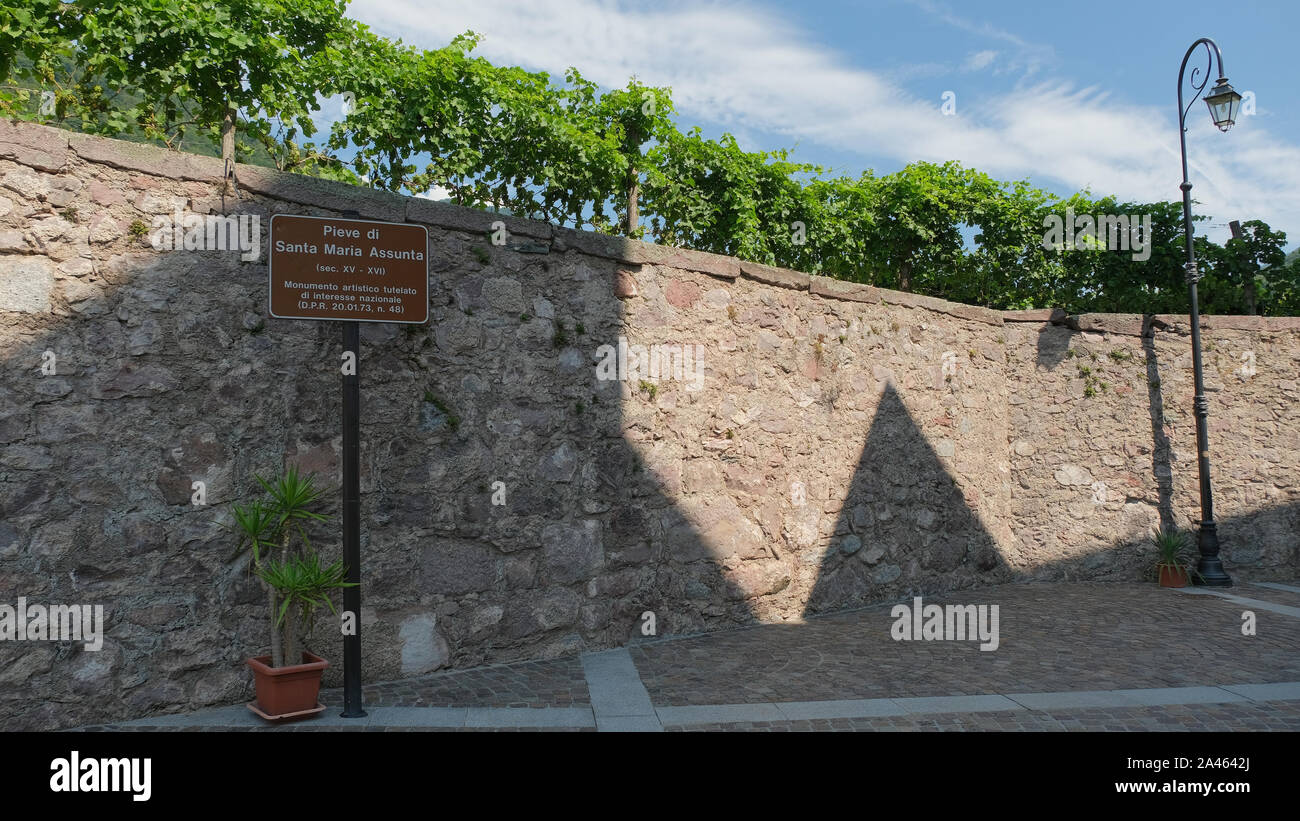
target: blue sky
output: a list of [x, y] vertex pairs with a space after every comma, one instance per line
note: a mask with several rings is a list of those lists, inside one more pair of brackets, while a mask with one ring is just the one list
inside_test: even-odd
[[[1197, 229], [1222, 242], [1229, 219], [1261, 219], [1289, 234], [1288, 250], [1300, 241], [1300, 116], [1294, 108], [1297, 70], [1290, 53], [1300, 26], [1300, 4], [1285, 1], [1253, 3], [1096, 2], [1086, 3], [805, 0], [802, 4], [660, 0], [654, 4], [590, 0], [353, 0], [348, 13], [383, 33], [423, 47], [439, 47], [469, 28], [485, 36], [477, 53], [497, 62], [560, 75], [570, 64], [604, 87], [622, 86], [632, 74], [648, 84], [671, 86], [681, 128], [699, 125], [711, 137], [730, 130], [747, 149], [796, 148], [793, 158], [823, 164], [853, 176], [868, 167], [885, 174], [916, 160], [957, 160], [1002, 179], [1024, 179], [1063, 196], [1084, 188], [1138, 202], [1180, 198], [1176, 90], [1179, 63], [1193, 40], [1212, 36], [1221, 47], [1227, 76], [1240, 93], [1253, 92], [1256, 110], [1225, 135], [1216, 130], [1199, 100], [1189, 115], [1188, 148], [1197, 213], [1213, 215], [1212, 225]], [[944, 92], [954, 93], [955, 114], [942, 114]], [[1188, 63], [1205, 69], [1203, 51]]]

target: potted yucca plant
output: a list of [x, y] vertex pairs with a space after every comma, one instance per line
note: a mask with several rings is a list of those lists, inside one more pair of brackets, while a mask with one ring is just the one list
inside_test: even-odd
[[350, 586], [341, 560], [325, 566], [312, 548], [305, 524], [330, 518], [314, 508], [319, 506], [321, 491], [314, 486], [314, 475], [300, 476], [293, 466], [272, 482], [255, 475], [266, 495], [245, 505], [233, 504], [232, 512], [239, 545], [236, 555], [251, 551], [250, 571], [262, 581], [267, 591], [270, 623], [270, 654], [246, 660], [255, 675], [256, 701], [248, 705], [251, 711], [271, 720], [310, 715], [325, 709], [318, 702], [321, 677], [329, 662], [302, 646], [302, 637], [310, 635], [318, 609], [323, 606], [336, 613], [330, 597], [335, 590]]
[[1184, 532], [1172, 528], [1168, 530], [1158, 528], [1150, 539], [1158, 550], [1158, 559], [1155, 565], [1159, 583], [1162, 587], [1181, 588], [1189, 585], [1191, 575], [1196, 572], [1188, 561], [1189, 542], [1188, 535]]

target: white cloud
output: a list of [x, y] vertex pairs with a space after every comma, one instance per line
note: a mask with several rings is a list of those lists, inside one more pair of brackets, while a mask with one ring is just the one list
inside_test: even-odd
[[978, 71], [983, 69], [992, 64], [998, 55], [998, 51], [994, 50], [983, 50], [978, 52], [971, 54], [964, 63], [963, 68], [968, 71]]
[[[793, 18], [731, 3], [667, 0], [650, 8], [600, 0], [536, 0], [530, 3], [482, 0], [469, 4], [447, 0], [355, 0], [349, 12], [381, 32], [426, 47], [438, 47], [469, 28], [486, 36], [477, 53], [498, 63], [524, 66], [559, 76], [571, 65], [602, 86], [619, 87], [633, 75], [648, 84], [671, 87], [681, 124], [723, 127], [739, 134], [771, 134], [776, 138], [768, 147], [815, 143], [839, 151], [892, 159], [900, 166], [915, 160], [956, 160], [1003, 179], [1030, 178], [1035, 185], [1091, 190], [1135, 201], [1181, 198], [1175, 103], [1155, 109], [1057, 79], [986, 96], [958, 95], [956, 116], [942, 116], [939, 99], [918, 99], [898, 85], [900, 76], [862, 68], [810, 38]], [[1265, 118], [1247, 117], [1227, 136], [1217, 132], [1199, 101], [1189, 115], [1188, 145], [1197, 213], [1213, 214], [1216, 222], [1257, 217], [1300, 238], [1300, 148], [1265, 131]], [[1056, 61], [1052, 50], [987, 25], [965, 20], [929, 0], [914, 0], [922, 10], [971, 34], [1003, 43], [1010, 53], [985, 49], [970, 56], [967, 68], [1019, 63], [1026, 75]]]
[[1009, 32], [995, 27], [988, 23], [977, 23], [959, 16], [944, 4], [926, 0], [910, 0], [911, 4], [927, 14], [944, 23], [978, 37], [1000, 41], [1013, 47], [1018, 56], [1009, 62], [1008, 67], [1023, 70], [1026, 76], [1032, 76], [1045, 66], [1056, 62], [1055, 52], [1051, 47], [1040, 44], [1031, 43]]
[[422, 193], [418, 193], [414, 195], [415, 197], [438, 201], [445, 201], [449, 200], [451, 195], [449, 190], [440, 186], [434, 186]]

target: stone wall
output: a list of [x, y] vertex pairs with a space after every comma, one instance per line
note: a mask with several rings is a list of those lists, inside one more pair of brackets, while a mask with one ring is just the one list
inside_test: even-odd
[[[1132, 578], [1151, 562], [1146, 536], [1155, 527], [1194, 529], [1200, 517], [1189, 319], [1185, 316], [1089, 315], [1044, 323], [1008, 322], [1010, 348], [1007, 391], [1012, 423], [1013, 525], [1022, 555], [1031, 556], [1036, 578]], [[1300, 342], [1295, 319], [1214, 316], [1201, 319], [1205, 382], [1208, 399], [1213, 498], [1225, 565], [1255, 579], [1295, 572], [1300, 542]]]
[[[255, 480], [291, 462], [316, 473], [336, 500], [340, 459], [338, 325], [267, 318], [265, 232], [271, 213], [340, 214], [425, 224], [430, 230], [431, 320], [427, 326], [362, 325], [363, 672], [367, 681], [613, 646], [639, 637], [649, 611], [660, 635], [782, 620], [911, 595], [1026, 578], [1137, 578], [1152, 561], [1143, 539], [1162, 518], [1185, 526], [1196, 514], [1196, 481], [1185, 319], [996, 312], [927, 298], [241, 166], [237, 195], [221, 197], [218, 161], [40, 127], [2, 123], [0, 127], [0, 357], [0, 602], [103, 603], [109, 621], [103, 651], [57, 642], [0, 642], [0, 729], [50, 728], [249, 699], [251, 680], [242, 659], [265, 651], [264, 597], [224, 527], [231, 502], [253, 496]], [[1207, 319], [1216, 494], [1228, 568], [1260, 578], [1295, 574], [1300, 526], [1300, 320]], [[235, 251], [156, 251], [138, 228], [177, 211], [261, 216], [263, 257], [243, 263]], [[701, 350], [702, 377], [598, 379], [598, 366], [621, 341], [661, 351]], [[310, 644], [333, 662], [326, 685], [342, 680], [338, 622], [325, 619]], [[328, 558], [340, 554], [337, 522], [315, 533]], [[489, 241], [490, 224], [501, 218], [509, 234], [504, 246]], [[193, 481], [206, 483], [206, 506], [192, 504]]]

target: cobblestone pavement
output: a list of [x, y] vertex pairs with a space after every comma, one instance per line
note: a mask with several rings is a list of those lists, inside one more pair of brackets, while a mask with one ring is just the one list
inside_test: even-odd
[[[981, 651], [976, 641], [893, 641], [891, 604], [818, 618], [796, 625], [768, 625], [718, 634], [635, 645], [629, 649], [654, 704], [659, 705], [716, 704], [1166, 687], [1300, 680], [1300, 619], [1258, 610], [1256, 636], [1242, 636], [1242, 606], [1214, 596], [1185, 594], [1148, 584], [1076, 583], [1003, 585], [923, 598], [925, 604], [998, 604], [1000, 644], [994, 652]], [[1231, 592], [1267, 600], [1278, 590], [1241, 585]]]
[[[1057, 583], [1005, 585], [924, 597], [924, 604], [999, 605], [999, 648], [981, 652], [978, 641], [894, 641], [890, 604], [783, 625], [769, 625], [685, 638], [667, 637], [634, 644], [608, 664], [591, 664], [593, 655], [446, 672], [402, 681], [369, 684], [363, 689], [369, 720], [339, 719], [342, 689], [322, 690], [321, 700], [329, 709], [315, 718], [277, 726], [262, 722], [240, 705], [80, 730], [466, 731], [589, 731], [619, 727], [627, 704], [640, 703], [636, 725], [675, 731], [743, 730], [766, 731], [860, 730], [867, 731], [1300, 731], [1300, 649], [1300, 615], [1256, 609], [1256, 636], [1242, 635], [1242, 604], [1218, 596], [1165, 590], [1151, 584]], [[1291, 608], [1300, 594], [1241, 583], [1226, 593]], [[934, 702], [908, 702], [918, 697], [940, 697]]]
[[[590, 699], [580, 657], [574, 657], [454, 671], [417, 678], [373, 684], [363, 686], [363, 703], [368, 706], [485, 707], [564, 707], [589, 705]], [[333, 688], [321, 691], [321, 702], [328, 707], [343, 707], [343, 688]]]
[[1231, 593], [1241, 597], [1264, 600], [1278, 604], [1294, 607], [1300, 607], [1300, 592], [1296, 592], [1251, 585], [1242, 585], [1229, 589]]
[[811, 731], [959, 732], [986, 731], [1068, 732], [1073, 731], [1183, 732], [1196, 731], [1300, 731], [1300, 701], [1278, 701], [1264, 703], [1183, 705], [1131, 708], [1099, 708], [1087, 709], [851, 718], [842, 719], [688, 725], [664, 725], [665, 731], [709, 732], [726, 731], [755, 731], [778, 732]]

